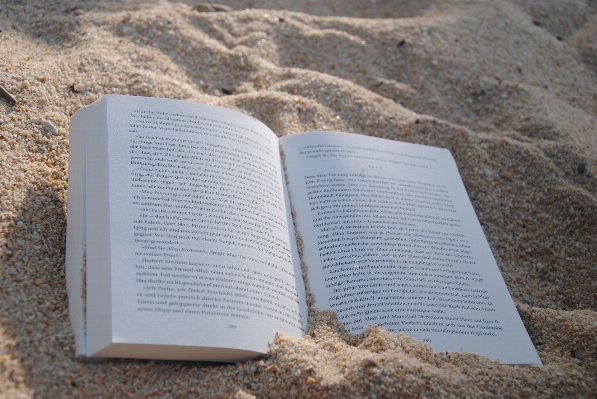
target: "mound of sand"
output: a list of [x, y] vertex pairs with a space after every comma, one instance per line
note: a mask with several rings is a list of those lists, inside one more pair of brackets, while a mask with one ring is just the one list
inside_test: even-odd
[[[19, 101], [14, 106], [0, 99], [0, 395], [6, 397], [188, 397], [192, 395], [251, 397], [466, 397], [578, 397], [595, 395], [597, 383], [597, 8], [589, 0], [436, 1], [342, 1], [236, 0], [226, 3], [238, 11], [223, 13], [200, 13], [183, 3], [56, 0], [36, 3], [2, 0], [0, 10], [0, 83]], [[360, 337], [348, 337], [330, 313], [311, 312], [309, 336], [299, 339], [277, 336], [268, 357], [236, 365], [128, 360], [114, 360], [88, 365], [73, 360], [73, 336], [68, 320], [64, 267], [69, 118], [77, 109], [108, 93], [166, 97], [213, 104], [236, 109], [260, 119], [280, 136], [306, 130], [339, 130], [448, 148], [452, 151], [476, 211], [526, 327], [545, 365], [542, 369], [505, 366], [465, 352], [435, 353], [419, 341], [373, 328]]]

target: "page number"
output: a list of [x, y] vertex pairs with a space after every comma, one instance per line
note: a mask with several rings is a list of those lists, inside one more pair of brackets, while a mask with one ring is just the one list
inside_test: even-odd
[[230, 325], [229, 323], [228, 328], [236, 329], [237, 327], [237, 325], [231, 324]]

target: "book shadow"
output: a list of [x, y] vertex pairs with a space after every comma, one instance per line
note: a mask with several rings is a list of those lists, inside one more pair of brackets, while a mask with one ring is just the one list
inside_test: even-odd
[[24, 384], [32, 387], [38, 385], [35, 380], [54, 367], [54, 363], [61, 358], [71, 358], [75, 355], [72, 346], [73, 338], [72, 331], [68, 322], [68, 305], [64, 272], [65, 236], [66, 216], [65, 195], [61, 195], [61, 189], [53, 185], [43, 187], [48, 180], [35, 182], [36, 187], [32, 186], [28, 188], [19, 207], [15, 211], [4, 233], [5, 246], [1, 254], [0, 279], [0, 331], [5, 334], [8, 352], [20, 369], [14, 368], [10, 371], [13, 383], [18, 386]]
[[10, 375], [9, 381], [18, 389], [40, 387], [40, 379], [44, 386], [66, 386], [75, 391], [93, 380], [94, 376], [103, 375], [119, 378], [113, 365], [127, 363], [140, 370], [148, 365], [165, 370], [164, 379], [176, 372], [207, 367], [228, 367], [231, 363], [178, 361], [162, 361], [127, 359], [109, 359], [96, 363], [86, 363], [75, 360], [74, 337], [68, 316], [68, 301], [65, 274], [66, 195], [53, 185], [45, 188], [30, 187], [26, 192], [24, 199], [4, 231], [5, 246], [0, 247], [0, 336], [4, 335], [2, 342], [5, 346], [5, 352], [12, 361], [6, 370]]

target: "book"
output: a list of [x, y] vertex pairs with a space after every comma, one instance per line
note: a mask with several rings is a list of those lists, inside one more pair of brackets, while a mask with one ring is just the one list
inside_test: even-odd
[[186, 360], [241, 361], [265, 354], [276, 332], [301, 338], [306, 330], [307, 304], [300, 260], [306, 264], [308, 281], [318, 310], [332, 309], [350, 333], [359, 334], [370, 324], [419, 339], [437, 351], [469, 351], [509, 364], [541, 366], [541, 362], [517, 312], [467, 194], [453, 157], [444, 149], [341, 132], [306, 132], [278, 138], [266, 125], [247, 115], [223, 108], [176, 100], [108, 95], [76, 112], [71, 119], [70, 136], [66, 271], [70, 318], [75, 337], [76, 357], [86, 359], [113, 357]]

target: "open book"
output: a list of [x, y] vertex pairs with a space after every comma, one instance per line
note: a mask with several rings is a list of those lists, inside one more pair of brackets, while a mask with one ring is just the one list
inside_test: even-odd
[[417, 338], [438, 351], [462, 349], [510, 364], [542, 365], [515, 308], [468, 197], [449, 150], [346, 133], [309, 132], [279, 138], [261, 122], [237, 111], [182, 101], [109, 95], [78, 111], [71, 119], [66, 262], [70, 317], [74, 330], [78, 358], [122, 357], [194, 360], [238, 361], [264, 354], [277, 331], [301, 338], [306, 328], [307, 306], [291, 208], [317, 309], [332, 309], [349, 332], [357, 334], [371, 324]]

